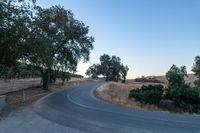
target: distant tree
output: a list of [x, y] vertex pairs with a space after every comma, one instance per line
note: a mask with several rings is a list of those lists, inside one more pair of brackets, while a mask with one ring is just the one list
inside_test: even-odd
[[174, 64], [166, 74], [166, 77], [168, 81], [168, 83], [171, 87], [171, 85], [176, 86], [180, 86], [185, 84], [184, 76], [185, 77], [187, 77], [187, 73], [186, 68], [187, 67], [183, 66], [179, 68], [175, 65]]
[[67, 79], [67, 83], [70, 79], [71, 77], [71, 74], [68, 72], [59, 72], [59, 73], [58, 77], [62, 80], [62, 84], [64, 84]]
[[107, 81], [118, 81], [120, 78], [120, 68], [121, 70], [120, 66], [121, 68], [120, 63], [121, 59], [118, 57], [114, 56], [110, 57], [109, 55], [105, 54], [100, 57], [100, 62], [101, 70], [100, 68], [101, 74], [105, 76]]
[[111, 62], [110, 63], [111, 57], [109, 55], [105, 54], [101, 56], [100, 57], [100, 70], [99, 68], [100, 73], [106, 77], [106, 80], [110, 79], [109, 78], [109, 76], [111, 72], [110, 70]]
[[94, 79], [98, 77], [99, 73], [99, 65], [97, 64], [98, 65], [94, 64], [88, 68], [85, 74], [89, 76], [89, 77]]
[[120, 72], [122, 80], [122, 83], [125, 83], [126, 81], [126, 77], [128, 73], [129, 68], [128, 67], [128, 66], [121, 65], [121, 71]]
[[198, 79], [194, 82], [196, 86], [200, 87], [200, 56], [196, 56], [198, 57], [195, 57], [195, 62], [193, 66], [192, 71], [194, 72]]
[[186, 67], [184, 66], [183, 66], [179, 68], [175, 65], [174, 64], [166, 74], [166, 78], [168, 82], [167, 92], [166, 96], [171, 99], [175, 98], [175, 94], [176, 96], [180, 89], [187, 87], [185, 86], [189, 87], [188, 86], [185, 82], [184, 77], [188, 76], [187, 75]]
[[86, 73], [88, 75], [90, 75], [96, 77], [97, 75], [101, 75], [105, 76], [107, 82], [108, 81], [116, 81], [123, 80], [123, 82], [125, 82], [128, 70], [128, 67], [123, 65], [120, 58], [116, 56], [110, 56], [106, 54], [105, 54], [101, 56], [100, 57], [100, 64], [95, 65], [95, 64], [88, 69]]
[[[168, 72], [167, 71], [166, 77], [168, 81], [167, 92], [165, 96], [165, 98], [169, 99], [173, 101], [175, 105], [179, 107], [185, 111], [192, 112], [190, 113], [196, 112], [196, 113], [200, 112], [200, 89], [197, 85], [197, 87], [192, 87], [188, 84], [185, 83], [184, 77], [187, 76], [186, 66], [178, 68], [174, 64]], [[199, 57], [196, 58], [196, 63], [194, 66], [193, 71], [197, 72], [196, 75], [198, 73], [198, 69]]]

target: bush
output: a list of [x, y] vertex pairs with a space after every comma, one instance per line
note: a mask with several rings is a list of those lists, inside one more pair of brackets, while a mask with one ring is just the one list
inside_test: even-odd
[[183, 92], [181, 90], [186, 88], [190, 88], [190, 85], [186, 84], [182, 84], [184, 85], [177, 85], [179, 86], [175, 85], [168, 85], [166, 89], [166, 92], [164, 96], [164, 99], [168, 99], [174, 101], [176, 100], [177, 93], [178, 94]]
[[176, 105], [185, 111], [192, 113], [199, 113], [200, 111], [200, 89], [198, 88], [184, 87], [186, 88], [183, 88], [179, 89], [175, 95], [174, 99], [175, 105]]
[[130, 91], [129, 96], [129, 98], [134, 98], [135, 100], [141, 102], [139, 103], [148, 104], [146, 103], [155, 104], [159, 104], [162, 98], [163, 92], [164, 92], [163, 90], [163, 86], [161, 85], [152, 85], [144, 86], [144, 85], [140, 88], [134, 89]]
[[176, 106], [180, 108], [184, 111], [192, 113], [199, 113], [200, 111], [200, 88], [196, 87], [192, 87], [189, 85], [185, 84], [180, 86], [173, 85], [175, 86], [168, 86], [167, 89], [166, 93], [164, 97], [166, 98], [164, 99], [169, 99], [173, 101], [175, 105]]
[[174, 64], [166, 74], [166, 78], [168, 81], [168, 85], [167, 90], [165, 95], [165, 99], [169, 99], [173, 101], [176, 106], [180, 107], [183, 111], [187, 111], [191, 113], [199, 113], [200, 111], [200, 89], [199, 87], [195, 88], [185, 83], [185, 79], [183, 78], [187, 77], [187, 73], [186, 68], [185, 66], [179, 68], [176, 66]]

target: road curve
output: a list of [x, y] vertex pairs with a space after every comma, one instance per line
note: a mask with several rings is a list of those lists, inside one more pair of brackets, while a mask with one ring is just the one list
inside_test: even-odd
[[172, 114], [164, 112], [155, 112], [138, 109], [134, 109], [106, 103], [94, 97], [92, 91], [97, 87], [103, 84], [102, 80], [91, 83], [87, 83], [72, 87], [69, 89], [60, 91], [47, 96], [38, 101], [33, 107], [33, 109], [36, 113], [44, 118], [56, 123], [69, 127], [74, 128], [90, 133], [200, 133], [200, 116], [196, 115], [188, 115]]

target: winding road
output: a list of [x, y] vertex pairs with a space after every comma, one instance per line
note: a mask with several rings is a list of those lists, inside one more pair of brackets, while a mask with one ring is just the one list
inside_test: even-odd
[[69, 89], [60, 91], [47, 96], [38, 101], [33, 107], [33, 109], [36, 113], [44, 118], [49, 120], [55, 123], [65, 126], [78, 129], [90, 133], [200, 133], [200, 116], [196, 115], [188, 115], [172, 114], [164, 112], [156, 112], [148, 111], [140, 109], [135, 109], [124, 107], [117, 105], [107, 103], [100, 100], [93, 96], [93, 90], [104, 83], [103, 81], [97, 81], [95, 82], [82, 84], [79, 86], [74, 86]]

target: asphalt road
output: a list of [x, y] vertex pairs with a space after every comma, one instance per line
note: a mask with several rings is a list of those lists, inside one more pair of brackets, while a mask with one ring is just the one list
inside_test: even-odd
[[55, 123], [65, 126], [78, 129], [86, 132], [93, 133], [200, 133], [200, 116], [196, 115], [188, 115], [172, 114], [164, 112], [155, 112], [138, 109], [127, 108], [117, 105], [106, 103], [94, 97], [92, 92], [96, 87], [100, 86], [103, 82], [100, 81], [96, 82], [83, 84], [79, 86], [75, 86], [68, 90], [64, 90], [47, 96], [43, 98], [34, 105], [33, 110], [38, 114], [44, 118], [49, 120]]

